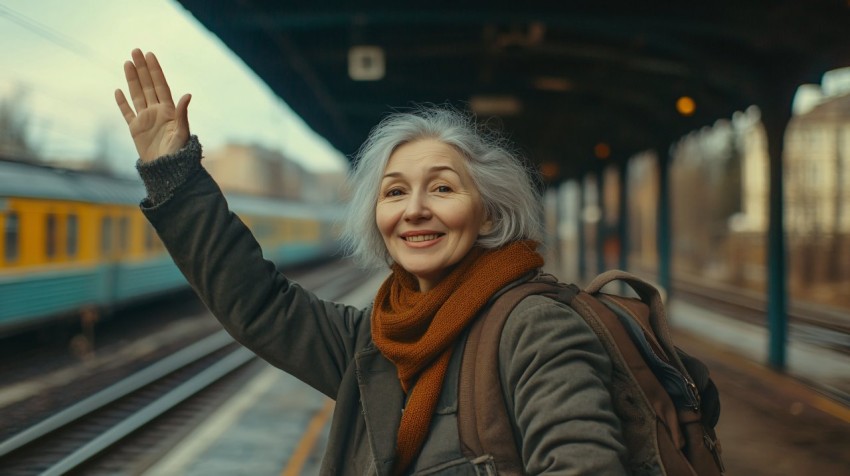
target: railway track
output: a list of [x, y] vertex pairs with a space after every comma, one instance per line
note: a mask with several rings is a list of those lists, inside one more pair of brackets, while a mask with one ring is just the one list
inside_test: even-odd
[[[156, 461], [182, 435], [186, 434], [212, 406], [223, 401], [263, 366], [254, 354], [240, 346], [222, 330], [193, 343], [70, 405], [0, 441], [0, 465], [3, 474], [18, 475], [40, 474], [55, 475], [82, 472], [86, 474], [134, 474]], [[300, 276], [298, 281], [326, 299], [339, 299], [362, 283], [362, 274], [349, 265], [337, 263]]]
[[[799, 343], [808, 344], [812, 348], [832, 350], [837, 359], [846, 360], [850, 353], [850, 313], [815, 304], [795, 302], [789, 304], [787, 339], [789, 343]], [[673, 285], [673, 290], [677, 298], [761, 328], [767, 327], [767, 304], [764, 296], [753, 292], [714, 284], [708, 285], [695, 279], [677, 278]], [[829, 399], [850, 409], [850, 381], [847, 374], [843, 376], [818, 377], [802, 372], [794, 373], [794, 377]]]
[[61, 475], [71, 471], [218, 380], [255, 358], [252, 353], [239, 347], [225, 332], [221, 331], [57, 413], [0, 444], [0, 457], [6, 472], [21, 474]]

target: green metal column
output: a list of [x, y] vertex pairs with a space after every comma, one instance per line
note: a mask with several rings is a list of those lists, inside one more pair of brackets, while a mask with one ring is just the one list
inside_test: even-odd
[[658, 147], [657, 153], [658, 161], [658, 182], [656, 243], [658, 259], [658, 284], [666, 291], [668, 298], [672, 295], [671, 276], [671, 239], [672, 233], [670, 223], [670, 194], [669, 171], [670, 167], [669, 146], [663, 145]]
[[767, 313], [769, 337], [768, 359], [769, 365], [778, 370], [784, 370], [786, 366], [787, 332], [788, 325], [787, 310], [787, 257], [784, 228], [783, 153], [785, 128], [789, 118], [789, 112], [777, 108], [763, 110], [762, 121], [766, 130], [769, 159], [769, 212], [767, 266], [767, 298], [768, 306]]
[[554, 190], [554, 228], [552, 238], [554, 249], [554, 255], [560, 275], [564, 265], [564, 258], [562, 255], [562, 247], [560, 231], [561, 227], [561, 221], [563, 210], [562, 198], [563, 188], [562, 184], [558, 184]]
[[597, 260], [595, 273], [598, 274], [606, 269], [604, 252], [605, 238], [607, 237], [606, 220], [606, 216], [604, 202], [604, 169], [600, 168], [596, 170], [597, 194], [597, 204], [599, 212], [599, 217], [596, 228], [596, 256]]
[[584, 196], [585, 192], [585, 176], [581, 175], [578, 180], [578, 200], [577, 227], [577, 240], [578, 278], [579, 282], [583, 282], [587, 275], [586, 249], [585, 225], [584, 221], [586, 201]]
[[619, 183], [618, 198], [619, 204], [618, 208], [619, 216], [618, 222], [619, 256], [618, 268], [622, 270], [628, 270], [628, 255], [630, 246], [629, 237], [629, 215], [627, 207], [628, 203], [627, 199], [628, 195], [628, 160], [619, 165]]

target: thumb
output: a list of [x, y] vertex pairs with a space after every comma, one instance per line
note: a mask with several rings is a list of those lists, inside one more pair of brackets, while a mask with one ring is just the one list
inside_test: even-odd
[[191, 94], [186, 94], [181, 97], [176, 106], [177, 130], [189, 136], [188, 108], [191, 98]]

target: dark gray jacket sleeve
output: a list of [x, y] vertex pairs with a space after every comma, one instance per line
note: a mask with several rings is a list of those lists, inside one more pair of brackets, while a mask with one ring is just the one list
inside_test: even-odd
[[275, 269], [274, 264], [264, 259], [259, 245], [243, 222], [230, 211], [218, 186], [200, 165], [200, 148], [191, 142], [179, 152], [138, 167], [148, 190], [148, 198], [141, 203], [142, 211], [153, 225], [174, 261], [202, 300], [231, 335], [267, 361], [295, 376], [334, 399], [342, 376], [358, 345], [359, 326], [368, 324], [368, 316], [361, 310], [324, 301], [289, 280]]
[[626, 450], [622, 442], [620, 423], [613, 410], [610, 391], [612, 369], [610, 360], [594, 332], [570, 307], [542, 296], [530, 296], [519, 303], [506, 322], [499, 348], [500, 370], [509, 412], [513, 414], [521, 440], [521, 456], [528, 474], [587, 475], [623, 475]]

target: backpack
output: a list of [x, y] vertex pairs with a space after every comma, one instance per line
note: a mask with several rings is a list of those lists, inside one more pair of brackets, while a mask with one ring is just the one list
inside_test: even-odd
[[[720, 446], [714, 431], [720, 409], [718, 392], [703, 363], [674, 346], [660, 293], [651, 284], [623, 271], [613, 270], [598, 275], [583, 292], [576, 285], [560, 283], [554, 276], [542, 274], [509, 289], [495, 298], [492, 304], [471, 327], [462, 358], [458, 404], [458, 425], [462, 451], [470, 460], [491, 456], [499, 474], [525, 474], [516, 445], [515, 433], [504, 404], [498, 368], [498, 350], [501, 332], [509, 314], [520, 301], [529, 295], [543, 295], [567, 304], [581, 315], [597, 335], [610, 357], [613, 365], [612, 396], [614, 410], [621, 420], [624, 442], [628, 450], [627, 468], [633, 475], [718, 476], [724, 473]], [[640, 298], [632, 298], [600, 292], [604, 286], [615, 281], [626, 282]]]

